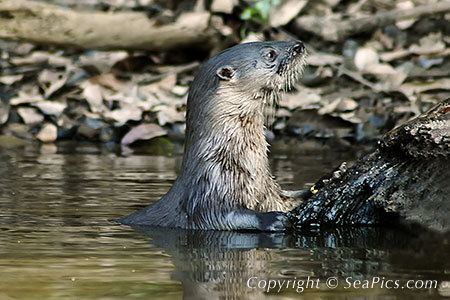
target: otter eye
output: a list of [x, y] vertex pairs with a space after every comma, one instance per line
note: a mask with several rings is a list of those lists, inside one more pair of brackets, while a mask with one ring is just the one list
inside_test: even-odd
[[267, 51], [265, 55], [265, 56], [269, 61], [273, 61], [275, 60], [277, 56], [277, 52], [275, 50], [271, 49], [272, 50]]

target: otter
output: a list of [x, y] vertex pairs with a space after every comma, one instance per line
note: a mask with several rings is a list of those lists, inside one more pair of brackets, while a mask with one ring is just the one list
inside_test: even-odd
[[141, 226], [155, 226], [191, 229], [214, 230], [239, 230], [282, 231], [286, 229], [287, 216], [283, 214], [293, 208], [299, 201], [298, 194], [291, 191], [283, 191], [270, 172], [268, 158], [268, 144], [264, 136], [265, 107], [276, 102], [282, 92], [291, 90], [304, 69], [306, 52], [304, 44], [300, 41], [245, 42], [225, 50], [210, 59], [201, 66], [190, 87], [187, 103], [185, 148], [180, 173], [170, 190], [156, 203], [133, 213], [119, 220], [123, 224]]

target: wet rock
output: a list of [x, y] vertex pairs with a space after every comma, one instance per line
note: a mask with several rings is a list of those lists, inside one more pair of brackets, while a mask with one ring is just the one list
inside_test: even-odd
[[186, 124], [184, 123], [179, 122], [171, 124], [168, 133], [169, 138], [176, 140], [183, 140], [185, 137], [186, 128]]
[[21, 139], [32, 140], [34, 139], [34, 137], [29, 131], [30, 127], [24, 124], [14, 123], [8, 123], [4, 129], [2, 131], [3, 133], [8, 135], [12, 135]]
[[115, 133], [114, 129], [110, 126], [106, 126], [106, 127], [101, 128], [99, 135], [99, 139], [100, 141], [105, 143], [112, 142], [115, 140]]
[[116, 133], [113, 127], [99, 119], [91, 118], [86, 117], [82, 122], [76, 129], [76, 135], [87, 139], [93, 141], [110, 142], [115, 140]]
[[55, 144], [51, 143], [45, 143], [47, 144], [42, 144], [39, 150], [41, 154], [53, 154], [57, 153], [58, 148], [57, 147]]
[[23, 140], [13, 136], [9, 135], [0, 135], [0, 148], [14, 148], [22, 146], [26, 144], [27, 143]]
[[[149, 141], [137, 141], [133, 146], [132, 152], [137, 153], [146, 153], [154, 155], [173, 155], [174, 151], [175, 144], [170, 140], [164, 136], [160, 136], [153, 139]], [[128, 154], [131, 148], [125, 145], [121, 145], [121, 150], [128, 150]]]
[[50, 123], [46, 123], [41, 129], [36, 136], [37, 139], [44, 143], [48, 143], [56, 141], [57, 137], [57, 127], [54, 125]]
[[75, 136], [79, 123], [65, 115], [63, 115], [58, 119], [57, 123], [58, 129], [58, 140], [63, 139], [69, 139]]
[[15, 109], [11, 107], [9, 112], [9, 116], [6, 124], [9, 123], [20, 123], [22, 122], [22, 118], [19, 115], [16, 109]]
[[374, 114], [374, 115], [369, 116], [368, 121], [363, 123], [357, 124], [355, 132], [355, 137], [357, 141], [371, 141], [375, 140], [379, 138], [383, 129], [387, 127], [388, 120], [386, 116]]
[[86, 117], [82, 122], [78, 128], [77, 133], [77, 134], [90, 140], [95, 140], [93, 139], [97, 138], [100, 133], [102, 128], [106, 127], [106, 125], [102, 120]]
[[316, 126], [309, 124], [298, 124], [292, 123], [287, 126], [287, 130], [286, 130], [289, 135], [300, 137], [304, 137], [312, 135], [316, 130], [317, 128]]

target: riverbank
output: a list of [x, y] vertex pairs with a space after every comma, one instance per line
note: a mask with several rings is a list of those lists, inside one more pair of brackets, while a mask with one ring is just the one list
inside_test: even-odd
[[[385, 13], [402, 7], [401, 0], [382, 6], [363, 2], [357, 6], [339, 2], [317, 4], [312, 2], [297, 8], [296, 15], [289, 14], [282, 8], [290, 8], [288, 0], [271, 7], [271, 13], [261, 20], [252, 15], [247, 19], [244, 13], [256, 7], [234, 4], [226, 10], [217, 6], [203, 7], [200, 12], [211, 14], [210, 22], [220, 36], [212, 50], [194, 46], [177, 50], [157, 51], [134, 50], [104, 51], [0, 40], [1, 52], [0, 71], [0, 133], [47, 144], [63, 140], [89, 141], [129, 145], [139, 140], [147, 140], [166, 135], [172, 140], [183, 140], [186, 101], [189, 86], [199, 65], [216, 52], [237, 43], [253, 40], [298, 38], [306, 42], [309, 51], [308, 66], [301, 82], [293, 93], [285, 95], [276, 107], [267, 109], [276, 117], [270, 119], [267, 135], [269, 139], [286, 136], [326, 139], [337, 138], [350, 143], [375, 140], [383, 133], [428, 109], [436, 103], [450, 97], [449, 60], [448, 17], [444, 14], [423, 15], [374, 28], [370, 31], [331, 40], [320, 33], [299, 27], [310, 18], [321, 15], [327, 20], [333, 16], [343, 17], [351, 13], [355, 20], [359, 17]], [[59, 0], [59, 4], [75, 10], [140, 11], [143, 7], [131, 7], [121, 3], [105, 7], [94, 5], [89, 1], [76, 4]], [[161, 9], [163, 13], [176, 12], [179, 7], [168, 4]], [[199, 13], [198, 8], [187, 8], [183, 13]], [[413, 9], [421, 3], [410, 3]]]

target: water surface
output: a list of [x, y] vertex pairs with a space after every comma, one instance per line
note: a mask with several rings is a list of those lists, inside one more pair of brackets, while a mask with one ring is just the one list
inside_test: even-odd
[[[449, 247], [444, 238], [430, 233], [396, 231], [392, 229], [352, 228], [296, 235], [166, 230], [135, 229], [115, 224], [112, 220], [154, 201], [166, 192], [175, 179], [181, 160], [182, 147], [163, 141], [131, 151], [110, 146], [79, 143], [67, 143], [41, 146], [0, 137], [0, 299], [279, 299], [413, 299], [438, 298], [450, 292], [444, 287], [450, 278]], [[311, 183], [344, 160], [354, 160], [356, 152], [315, 143], [289, 140], [275, 143], [272, 148], [271, 161], [275, 176], [284, 187], [291, 188]], [[441, 289], [388, 289], [377, 286], [366, 289], [345, 288], [345, 278], [356, 280], [372, 280], [373, 276], [388, 279], [416, 279], [439, 280]], [[320, 279], [319, 287], [307, 288], [301, 293], [292, 288], [282, 289], [280, 293], [246, 286], [250, 277], [252, 285], [264, 279], [306, 279]], [[337, 277], [340, 285], [335, 289], [326, 288], [325, 279]]]

